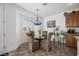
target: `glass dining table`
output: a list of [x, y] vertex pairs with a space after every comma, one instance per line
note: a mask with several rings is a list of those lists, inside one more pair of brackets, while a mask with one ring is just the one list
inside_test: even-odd
[[40, 35], [37, 37], [35, 37], [33, 38], [39, 41], [39, 49], [41, 49], [41, 41], [45, 39], [45, 37], [44, 37]]

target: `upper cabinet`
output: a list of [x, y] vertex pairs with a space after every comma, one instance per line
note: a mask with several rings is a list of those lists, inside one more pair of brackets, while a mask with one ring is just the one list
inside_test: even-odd
[[79, 27], [79, 11], [76, 11], [74, 15], [74, 25], [75, 27]]
[[65, 22], [67, 23], [65, 23], [67, 28], [74, 27], [79, 27], [79, 11], [75, 11], [68, 13], [64, 13], [65, 17]]

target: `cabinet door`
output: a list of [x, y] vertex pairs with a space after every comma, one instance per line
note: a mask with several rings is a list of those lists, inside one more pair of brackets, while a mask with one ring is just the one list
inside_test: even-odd
[[74, 25], [74, 17], [73, 13], [67, 13], [66, 18], [66, 27], [73, 27]]
[[75, 27], [79, 27], [79, 11], [76, 11], [74, 15], [74, 25]]
[[75, 48], [77, 47], [77, 41], [75, 37], [74, 37], [70, 34], [69, 33], [66, 37], [65, 35], [66, 45], [70, 47]]

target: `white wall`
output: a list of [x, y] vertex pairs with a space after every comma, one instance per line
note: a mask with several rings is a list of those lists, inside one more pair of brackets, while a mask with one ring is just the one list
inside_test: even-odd
[[4, 40], [4, 36], [3, 35], [4, 32], [3, 27], [4, 29], [3, 25], [4, 27], [3, 22], [3, 4], [0, 4], [0, 55], [4, 53], [5, 53], [4, 48], [4, 44], [5, 44]]
[[56, 22], [56, 26], [60, 26], [61, 28], [65, 29], [65, 21], [63, 13], [59, 13], [61, 14], [52, 15], [54, 16], [49, 16], [44, 18], [44, 27], [43, 25], [44, 29], [43, 27], [44, 30], [53, 31], [53, 28], [47, 28], [47, 21], [55, 20]]
[[[22, 32], [22, 26], [21, 28], [22, 24], [22, 20], [21, 15], [32, 18], [34, 19], [35, 17], [35, 15], [24, 9], [14, 4], [2, 4], [5, 6], [3, 6], [0, 8], [0, 12], [1, 12], [0, 15], [0, 21], [2, 21], [4, 20], [1, 20], [1, 17], [4, 18], [5, 22], [5, 29], [4, 27], [5, 35], [5, 39], [4, 43], [1, 39], [0, 42], [1, 49], [0, 47], [1, 51], [0, 53], [3, 53], [3, 48], [5, 43], [5, 52], [9, 52], [14, 50], [19, 47], [22, 43], [27, 42], [27, 39], [24, 35], [24, 37], [20, 35], [24, 34]], [[4, 14], [5, 15], [1, 15], [2, 11]], [[4, 8], [4, 12], [3, 10], [1, 8], [3, 8]], [[3, 26], [2, 24], [1, 26]], [[1, 23], [0, 22], [0, 24], [1, 24]], [[0, 29], [1, 30], [3, 29]], [[2, 31], [2, 32], [3, 32], [4, 31]], [[3, 35], [3, 34], [2, 33], [2, 35]], [[4, 39], [4, 38], [3, 37], [3, 39]], [[2, 42], [1, 43], [1, 41], [2, 41]]]
[[27, 18], [26, 19], [30, 18], [30, 19], [34, 20], [32, 19], [36, 16], [26, 10], [18, 6], [17, 5], [16, 12], [16, 40], [18, 40], [18, 46], [19, 46], [23, 43], [28, 41], [28, 39], [25, 32], [23, 32], [23, 27], [22, 29], [24, 19], [23, 16]]
[[5, 10], [4, 13], [5, 13], [4, 17], [5, 15], [5, 51], [7, 52], [11, 51], [17, 47], [16, 33], [16, 6], [12, 4], [5, 4], [5, 8], [4, 6]]
[[[22, 15], [30, 17], [35, 17], [35, 16], [26, 10], [25, 10], [22, 8], [14, 4], [3, 4], [2, 6], [0, 5], [1, 8], [0, 9], [0, 13], [1, 11], [0, 16], [0, 20], [2, 23], [3, 19], [1, 18], [4, 18], [5, 22], [5, 29], [4, 27], [5, 35], [5, 39], [4, 43], [1, 39], [0, 42], [1, 49], [0, 47], [1, 51], [0, 53], [4, 52], [3, 51], [3, 50], [2, 46], [3, 48], [5, 43], [5, 52], [9, 52], [15, 50], [17, 48], [23, 43], [27, 41], [27, 39], [22, 39], [22, 38], [21, 34], [22, 36], [21, 29], [21, 20], [22, 22], [21, 15]], [[5, 15], [2, 15], [2, 11], [4, 14]], [[4, 12], [2, 9], [2, 8], [4, 8]], [[3, 26], [0, 22], [1, 26], [0, 27]], [[1, 28], [0, 30], [3, 32]], [[3, 7], [3, 5], [4, 5], [4, 6]], [[3, 34], [2, 33], [2, 35], [3, 35]], [[3, 39], [4, 39], [4, 38], [3, 37]], [[1, 43], [1, 41], [2, 41], [2, 42]]]
[[[26, 10], [18, 6], [17, 5], [16, 14], [16, 38], [18, 41], [18, 45], [22, 45], [21, 44], [28, 41], [28, 39], [26, 35], [24, 34], [27, 34], [23, 32], [23, 30], [22, 26], [25, 26], [23, 25], [23, 21], [27, 20], [25, 21], [30, 20], [35, 20], [36, 16], [28, 11], [29, 10]], [[35, 29], [39, 28], [39, 27], [34, 25], [33, 26], [31, 26], [32, 29], [30, 30], [34, 30], [35, 27]], [[32, 27], [34, 26], [34, 28]], [[41, 17], [41, 19], [42, 19], [42, 18]]]

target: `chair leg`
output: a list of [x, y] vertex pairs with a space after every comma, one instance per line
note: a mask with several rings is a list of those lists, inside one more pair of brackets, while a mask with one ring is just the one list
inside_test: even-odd
[[32, 52], [34, 51], [34, 47], [33, 49], [34, 44], [33, 39], [29, 37], [29, 51]]

